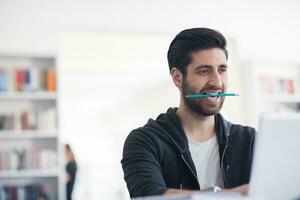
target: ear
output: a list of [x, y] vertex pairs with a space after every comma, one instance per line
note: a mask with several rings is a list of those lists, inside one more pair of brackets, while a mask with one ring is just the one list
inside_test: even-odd
[[174, 83], [177, 88], [181, 89], [182, 85], [183, 76], [181, 72], [175, 67], [174, 66], [171, 70], [170, 75], [171, 73], [172, 79]]

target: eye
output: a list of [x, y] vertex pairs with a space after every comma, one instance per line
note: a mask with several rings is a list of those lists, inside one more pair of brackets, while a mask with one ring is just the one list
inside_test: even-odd
[[200, 69], [202, 70], [198, 70], [197, 73], [201, 75], [205, 75], [208, 74], [209, 70], [207, 69]]
[[220, 73], [223, 73], [227, 72], [227, 68], [225, 67], [221, 67], [219, 70]]

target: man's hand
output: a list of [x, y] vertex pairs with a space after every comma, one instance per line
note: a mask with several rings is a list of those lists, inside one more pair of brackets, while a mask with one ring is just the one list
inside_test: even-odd
[[245, 184], [234, 188], [228, 189], [223, 189], [220, 191], [225, 192], [237, 192], [242, 194], [243, 195], [247, 195], [248, 193], [249, 188], [249, 184]]
[[167, 195], [182, 194], [188, 194], [194, 192], [196, 192], [196, 190], [186, 190], [172, 189], [168, 189], [168, 191], [167, 189], [163, 195]]
[[[239, 193], [243, 195], [247, 195], [248, 194], [249, 184], [245, 184], [234, 188], [226, 189], [222, 189], [221, 192], [234, 192]], [[164, 194], [164, 195], [181, 194], [187, 194], [196, 192], [200, 192], [199, 191], [193, 190], [184, 190], [172, 189], [168, 189]]]

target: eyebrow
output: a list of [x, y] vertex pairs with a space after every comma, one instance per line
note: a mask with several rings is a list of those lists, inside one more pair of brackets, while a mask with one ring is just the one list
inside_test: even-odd
[[[212, 66], [210, 65], [200, 65], [196, 67], [195, 70], [197, 70], [205, 68], [212, 68]], [[221, 67], [228, 68], [227, 64], [223, 64], [219, 65], [219, 67]]]

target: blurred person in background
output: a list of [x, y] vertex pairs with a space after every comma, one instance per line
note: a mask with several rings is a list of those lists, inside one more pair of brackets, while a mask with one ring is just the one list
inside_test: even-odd
[[67, 200], [71, 200], [72, 198], [72, 194], [74, 186], [75, 180], [76, 180], [77, 164], [75, 159], [74, 154], [69, 144], [66, 144], [65, 147], [65, 155], [67, 163], [66, 164], [66, 190]]

